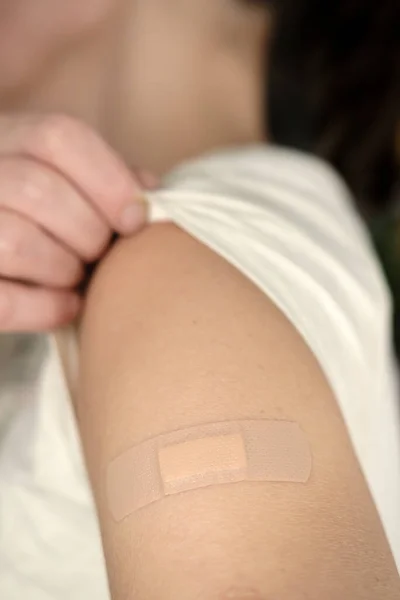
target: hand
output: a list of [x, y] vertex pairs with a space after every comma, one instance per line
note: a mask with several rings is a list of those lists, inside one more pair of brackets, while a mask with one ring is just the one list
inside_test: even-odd
[[134, 233], [144, 224], [146, 216], [145, 205], [141, 200], [143, 188], [153, 186], [154, 178], [146, 172], [132, 173], [109, 147], [87, 126], [66, 116], [0, 116], [0, 331], [37, 331], [51, 329], [68, 323], [76, 317], [81, 307], [81, 299], [76, 291], [85, 274], [85, 266], [99, 259], [107, 248], [114, 232], [124, 235]]

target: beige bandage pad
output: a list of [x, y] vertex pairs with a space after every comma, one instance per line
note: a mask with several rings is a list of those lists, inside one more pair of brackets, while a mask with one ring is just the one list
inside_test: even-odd
[[281, 482], [306, 483], [311, 475], [312, 460], [310, 447], [304, 433], [296, 423], [285, 421], [255, 420], [244, 420], [203, 425], [162, 435], [137, 445], [112, 461], [108, 468], [106, 482], [109, 507], [116, 522], [139, 509], [167, 496], [204, 487], [245, 481], [260, 482]]

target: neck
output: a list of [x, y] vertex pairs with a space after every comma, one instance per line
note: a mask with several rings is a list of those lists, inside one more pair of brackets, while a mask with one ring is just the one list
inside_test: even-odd
[[41, 71], [35, 74], [35, 81], [22, 85], [1, 97], [1, 110], [45, 112], [52, 113], [56, 112], [65, 113], [82, 120], [86, 122], [99, 131], [103, 133], [106, 108], [105, 103], [108, 79], [110, 50], [112, 39], [109, 32], [104, 31], [104, 35], [100, 38], [94, 35], [64, 48], [53, 61], [49, 61]]
[[[194, 43], [182, 27], [172, 38], [168, 30], [163, 40], [163, 31], [157, 32], [155, 18], [142, 19], [133, 36], [130, 21], [133, 15], [120, 15], [104, 24], [103, 29], [64, 49], [53, 63], [48, 65], [35, 84], [9, 95], [3, 104], [14, 110], [35, 110], [49, 112], [63, 112], [84, 120], [97, 130], [125, 159], [127, 163], [148, 168], [161, 175], [183, 160], [223, 147], [260, 141], [263, 137], [261, 70], [264, 66], [260, 55], [256, 61], [253, 55], [246, 60], [211, 44]], [[147, 53], [148, 41], [157, 34], [156, 50]]]

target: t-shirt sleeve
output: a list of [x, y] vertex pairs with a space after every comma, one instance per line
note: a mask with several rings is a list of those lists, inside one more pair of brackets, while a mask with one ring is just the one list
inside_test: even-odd
[[355, 450], [381, 513], [388, 515], [388, 528], [394, 529], [400, 503], [400, 422], [395, 373], [391, 344], [392, 309], [390, 295], [367, 232], [355, 208], [349, 190], [333, 170], [322, 162], [303, 154], [274, 148], [260, 147], [214, 155], [181, 167], [166, 180], [164, 189], [151, 195], [152, 221], [170, 220], [227, 260], [264, 292], [290, 320], [314, 353], [334, 392]]

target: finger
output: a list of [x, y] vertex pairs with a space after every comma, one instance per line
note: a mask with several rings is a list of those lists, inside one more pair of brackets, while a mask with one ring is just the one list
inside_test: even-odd
[[75, 184], [88, 198], [106, 219], [112, 228], [122, 234], [129, 234], [138, 229], [146, 219], [146, 205], [140, 201], [144, 194], [127, 167], [114, 151], [86, 125], [72, 118], [62, 115], [53, 116], [15, 117], [0, 117], [0, 151], [4, 154], [16, 154], [21, 153], [44, 162], [58, 170]]
[[51, 287], [60, 288], [75, 287], [83, 277], [83, 265], [79, 259], [55, 241], [32, 223], [15, 213], [0, 209], [0, 277], [16, 279]]
[[22, 216], [38, 224], [55, 238], [68, 247], [83, 260], [91, 263], [101, 257], [111, 238], [111, 228], [95, 209], [70, 182], [57, 172], [46, 166], [29, 159], [10, 157], [0, 158], [0, 207], [15, 211]]
[[58, 291], [31, 287], [20, 284], [0, 280], [0, 332], [34, 332], [51, 330], [68, 324], [76, 318], [81, 308], [81, 300], [78, 295], [71, 292]]

